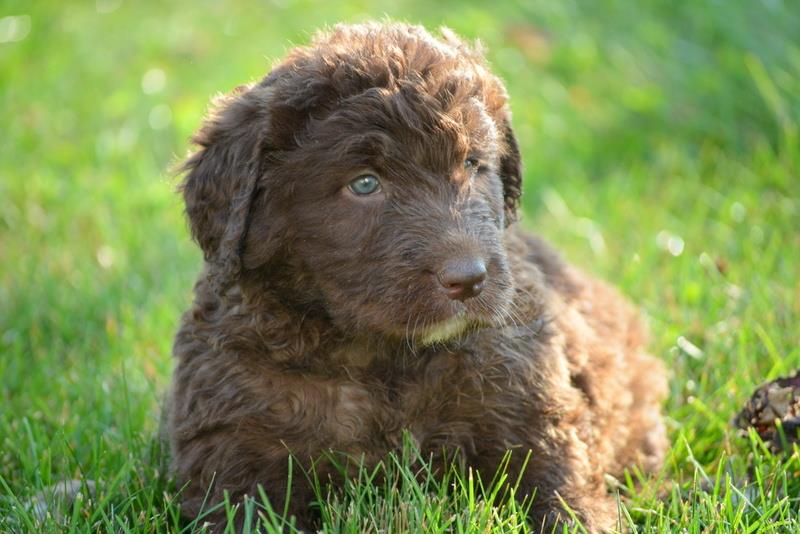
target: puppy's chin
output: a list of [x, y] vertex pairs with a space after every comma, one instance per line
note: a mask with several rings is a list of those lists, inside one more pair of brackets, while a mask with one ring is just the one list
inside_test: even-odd
[[507, 311], [511, 304], [511, 289], [504, 289], [487, 301], [482, 302], [478, 299], [464, 303], [447, 300], [438, 302], [435, 297], [428, 302], [429, 308], [410, 319], [404, 325], [398, 324], [382, 331], [392, 337], [401, 339], [418, 347], [423, 347], [455, 340], [462, 338], [479, 329], [503, 326], [509, 316]]
[[423, 347], [446, 342], [461, 338], [472, 332], [480, 329], [501, 326], [501, 315], [486, 315], [480, 312], [476, 313], [466, 308], [462, 308], [448, 317], [435, 321], [430, 322], [423, 327], [416, 328], [411, 332], [406, 332], [406, 337], [415, 345]]
[[421, 332], [415, 333], [414, 340], [417, 344], [424, 346], [431, 345], [436, 343], [448, 341], [461, 335], [476, 326], [474, 321], [470, 319], [465, 312], [460, 312], [445, 320], [433, 324], [427, 327]]
[[383, 335], [401, 342], [404, 344], [408, 343], [417, 347], [425, 347], [454, 340], [482, 327], [492, 326], [489, 321], [478, 318], [462, 309], [444, 318], [426, 321], [418, 320], [413, 327], [404, 327], [400, 325], [383, 330]]

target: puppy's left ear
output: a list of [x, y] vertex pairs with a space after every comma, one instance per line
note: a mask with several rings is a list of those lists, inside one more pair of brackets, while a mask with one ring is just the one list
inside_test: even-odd
[[522, 190], [522, 166], [520, 153], [517, 141], [511, 126], [510, 116], [507, 112], [500, 124], [500, 135], [503, 145], [500, 161], [499, 172], [502, 180], [504, 196], [506, 226], [517, 220], [517, 212], [519, 207]]

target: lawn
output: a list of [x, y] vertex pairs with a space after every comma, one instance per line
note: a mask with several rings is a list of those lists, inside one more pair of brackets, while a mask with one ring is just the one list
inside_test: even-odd
[[[619, 480], [620, 524], [635, 532], [800, 532], [800, 452], [772, 457], [756, 439], [739, 437], [728, 422], [759, 383], [800, 368], [800, 5], [792, 0], [670, 1], [374, 1], [173, 2], [105, 0], [74, 2], [4, 0], [0, 5], [0, 507], [0, 532], [192, 532], [202, 524], [182, 524], [157, 437], [161, 400], [170, 380], [172, 339], [202, 260], [190, 239], [170, 169], [189, 149], [187, 138], [199, 124], [211, 96], [261, 76], [291, 45], [306, 42], [316, 28], [336, 22], [391, 17], [436, 27], [444, 24], [487, 45], [490, 63], [507, 83], [526, 166], [523, 224], [554, 242], [570, 260], [613, 282], [640, 305], [652, 328], [652, 351], [668, 363], [671, 394], [666, 405], [672, 448], [664, 472], [654, 480]], [[323, 494], [322, 511], [327, 532], [510, 532], [524, 528], [524, 509], [499, 503], [491, 487], [481, 488], [468, 474], [450, 473], [448, 483], [417, 482], [402, 455], [388, 461], [386, 488], [355, 480], [343, 494]], [[95, 479], [98, 492], [42, 523], [24, 507], [25, 500], [56, 480]]]

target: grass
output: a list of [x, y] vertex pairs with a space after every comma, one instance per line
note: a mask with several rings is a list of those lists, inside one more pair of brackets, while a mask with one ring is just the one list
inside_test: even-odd
[[[483, 39], [493, 68], [507, 81], [526, 165], [525, 224], [557, 244], [572, 261], [614, 282], [643, 307], [653, 329], [652, 351], [668, 362], [672, 392], [666, 405], [672, 448], [663, 474], [638, 486], [636, 473], [619, 483], [620, 523], [635, 532], [800, 532], [800, 455], [771, 456], [755, 438], [738, 438], [728, 422], [757, 384], [800, 367], [800, 46], [800, 7], [789, 1], [710, 2], [627, 1], [480, 2], [275, 0], [271, 2], [32, 2], [5, 0], [0, 9], [0, 249], [0, 532], [191, 532], [202, 524], [182, 525], [157, 435], [160, 401], [170, 379], [170, 341], [200, 266], [200, 254], [188, 237], [180, 203], [166, 169], [183, 154], [211, 96], [261, 75], [293, 43], [304, 43], [313, 29], [334, 22], [389, 16], [435, 27], [444, 23], [466, 37]], [[524, 508], [503, 503], [491, 485], [454, 471], [445, 484], [418, 480], [407, 452], [386, 460], [384, 483], [369, 484], [370, 471], [335, 495], [320, 489], [326, 532], [398, 531], [509, 532], [524, 529]], [[51, 517], [40, 524], [21, 504], [47, 485], [69, 478], [97, 480], [97, 495], [77, 501], [61, 522]], [[250, 503], [253, 518], [282, 516]]]

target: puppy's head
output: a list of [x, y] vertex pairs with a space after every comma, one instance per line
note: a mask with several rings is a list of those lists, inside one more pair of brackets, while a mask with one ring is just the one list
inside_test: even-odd
[[291, 295], [294, 302], [321, 307], [338, 326], [351, 332], [405, 338], [424, 344], [448, 339], [477, 326], [496, 323], [509, 313], [511, 285], [501, 234], [515, 216], [521, 190], [520, 156], [510, 124], [506, 93], [500, 81], [489, 72], [481, 56], [446, 30], [438, 40], [419, 27], [399, 24], [336, 26], [333, 31], [318, 36], [310, 46], [294, 50], [259, 83], [241, 88], [221, 100], [194, 140], [201, 147], [186, 163], [183, 190], [193, 235], [203, 250], [222, 289], [240, 279], [260, 280]]

